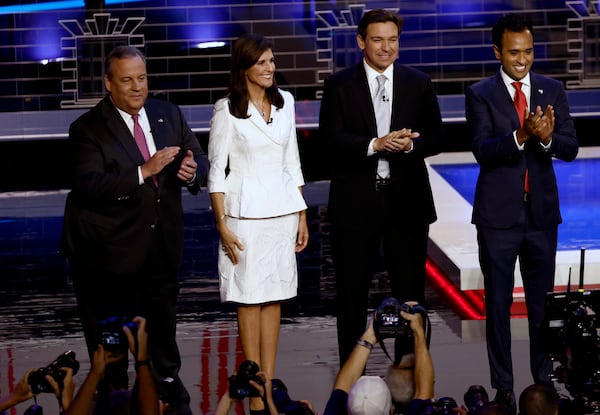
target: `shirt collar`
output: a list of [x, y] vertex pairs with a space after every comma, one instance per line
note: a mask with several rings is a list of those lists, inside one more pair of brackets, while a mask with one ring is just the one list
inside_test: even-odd
[[366, 63], [366, 61], [363, 57], [363, 65], [365, 69], [369, 85], [377, 84], [375, 80], [381, 74], [385, 75], [389, 82], [393, 82], [393, 74], [394, 64], [390, 64], [384, 71], [383, 73], [378, 72]]
[[[506, 73], [502, 67], [500, 73], [501, 73], [502, 79], [507, 88], [511, 87], [514, 91], [514, 87], [512, 86], [512, 82], [515, 82], [515, 80], [509, 77]], [[530, 76], [530, 72], [528, 72], [525, 77], [518, 81], [522, 83], [522, 85], [526, 87], [526, 88], [530, 88], [531, 87]]]

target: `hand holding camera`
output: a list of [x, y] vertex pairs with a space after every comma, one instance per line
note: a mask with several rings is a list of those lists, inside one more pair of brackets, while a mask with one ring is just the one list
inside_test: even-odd
[[122, 326], [122, 329], [126, 337], [129, 349], [133, 356], [136, 362], [148, 361], [149, 357], [147, 345], [148, 343], [148, 336], [146, 330], [146, 319], [140, 316], [135, 316], [129, 323]]
[[33, 394], [30, 387], [28, 383], [28, 378], [33, 369], [26, 372], [19, 382], [17, 383], [12, 391], [8, 397], [4, 399], [0, 398], [0, 413], [9, 409], [16, 405], [29, 399], [33, 397]]
[[124, 316], [110, 316], [100, 322], [99, 327], [100, 343], [103, 345], [105, 350], [114, 353], [126, 354], [129, 346], [128, 338], [123, 328], [127, 328], [132, 334], [137, 332], [137, 323], [133, 320], [131, 320]]
[[[71, 351], [68, 351], [63, 354], [58, 356], [56, 360], [51, 363], [46, 367], [40, 368], [30, 373], [28, 377], [28, 382], [33, 394], [46, 393], [55, 393], [55, 387], [58, 387], [59, 391], [63, 389], [65, 385], [65, 379], [68, 375], [70, 376], [69, 380], [79, 371], [79, 363], [75, 357], [75, 352]], [[54, 380], [55, 386], [54, 386], [49, 383], [48, 379]]]
[[379, 342], [387, 338], [393, 338], [412, 337], [414, 332], [425, 330], [427, 315], [427, 311], [416, 302], [412, 302], [400, 303], [395, 297], [388, 297], [382, 301], [380, 305], [375, 311], [373, 325], [377, 338]]
[[259, 397], [264, 396], [264, 388], [265, 382], [264, 378], [258, 375], [259, 371], [259, 367], [257, 363], [250, 360], [246, 360], [241, 363], [236, 374], [229, 377], [229, 394], [232, 399], [240, 400], [249, 397]]

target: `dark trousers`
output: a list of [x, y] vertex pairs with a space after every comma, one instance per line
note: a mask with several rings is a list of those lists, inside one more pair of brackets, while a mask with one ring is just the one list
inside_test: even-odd
[[[166, 378], [172, 378], [170, 397], [164, 397], [172, 402], [170, 407], [180, 414], [190, 413], [189, 403], [190, 397], [178, 375], [181, 365], [181, 359], [176, 340], [176, 304], [179, 292], [178, 272], [164, 257], [163, 242], [157, 230], [152, 250], [148, 255], [147, 260], [138, 273], [132, 274], [118, 274], [91, 269], [76, 261], [71, 261], [72, 274], [79, 313], [89, 354], [92, 356], [100, 341], [99, 323], [110, 316], [124, 316], [130, 319], [138, 315], [147, 319], [148, 347], [154, 373], [158, 383]], [[121, 364], [117, 363], [107, 367], [105, 388], [118, 389], [128, 388], [127, 360]]]
[[513, 378], [511, 350], [510, 309], [513, 300], [514, 274], [516, 261], [518, 256], [524, 288], [528, 317], [530, 345], [530, 368], [535, 383], [551, 384], [550, 377], [552, 364], [541, 343], [541, 330], [544, 318], [546, 293], [553, 291], [557, 242], [557, 226], [550, 229], [538, 229], [532, 219], [528, 203], [524, 202], [518, 223], [510, 229], [497, 229], [480, 226], [477, 227], [480, 263], [484, 278], [486, 310], [486, 336], [492, 388], [512, 390], [514, 385]]
[[357, 228], [334, 226], [332, 230], [332, 254], [336, 279], [336, 307], [338, 342], [340, 366], [346, 361], [358, 339], [366, 329], [369, 289], [375, 270], [375, 266], [382, 247], [385, 265], [391, 284], [391, 295], [397, 298], [401, 303], [410, 300], [424, 303], [425, 266], [429, 225], [401, 224], [398, 219], [400, 212], [392, 212], [384, 191], [376, 201], [380, 215], [374, 219], [373, 225], [366, 228]]

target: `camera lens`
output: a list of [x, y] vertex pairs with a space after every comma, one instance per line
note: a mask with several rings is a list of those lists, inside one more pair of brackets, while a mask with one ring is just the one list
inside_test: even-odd
[[469, 413], [471, 414], [476, 413], [477, 409], [485, 405], [489, 402], [489, 398], [486, 390], [483, 386], [479, 385], [471, 385], [467, 391], [464, 396], [464, 401]]

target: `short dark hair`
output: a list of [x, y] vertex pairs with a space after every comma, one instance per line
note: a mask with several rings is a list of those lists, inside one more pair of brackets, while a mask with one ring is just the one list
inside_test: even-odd
[[113, 75], [111, 66], [113, 61], [116, 59], [133, 58], [137, 56], [141, 58], [145, 65], [146, 63], [146, 59], [142, 52], [138, 49], [134, 47], [125, 45], [120, 45], [111, 50], [105, 60], [105, 66], [104, 68], [106, 76], [111, 80]]
[[[229, 85], [230, 113], [237, 118], [249, 118], [247, 113], [249, 97], [246, 82], [246, 71], [256, 64], [263, 53], [268, 50], [273, 48], [272, 42], [259, 34], [248, 33], [241, 36], [234, 41], [232, 49], [230, 80]], [[270, 104], [272, 104], [279, 108], [283, 107], [283, 98], [278, 90], [274, 79], [272, 86], [266, 88], [265, 92]]]
[[373, 9], [364, 14], [359, 23], [357, 27], [357, 34], [365, 41], [367, 34], [367, 29], [370, 24], [377, 23], [381, 23], [392, 22], [397, 26], [398, 30], [398, 34], [400, 34], [402, 29], [403, 23], [403, 19], [397, 14], [388, 10], [382, 9]]
[[552, 386], [541, 384], [532, 384], [523, 390], [519, 397], [519, 413], [523, 415], [543, 415], [552, 414], [558, 410], [559, 400], [559, 396], [556, 390]]
[[492, 30], [492, 43], [502, 52], [502, 39], [503, 35], [506, 31], [520, 33], [528, 30], [533, 35], [533, 24], [528, 18], [521, 14], [510, 13], [501, 17], [493, 27]]

